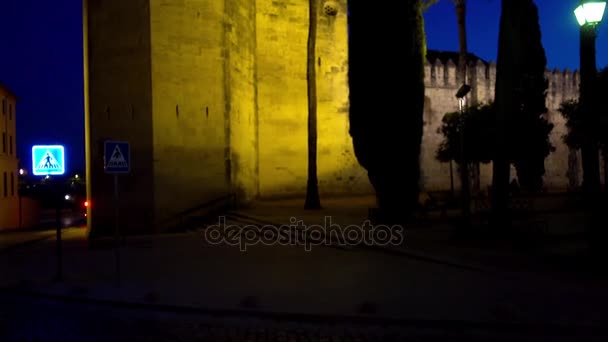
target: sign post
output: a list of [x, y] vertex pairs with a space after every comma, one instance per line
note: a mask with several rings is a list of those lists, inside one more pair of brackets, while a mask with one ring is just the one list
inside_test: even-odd
[[120, 240], [119, 217], [119, 187], [118, 178], [119, 174], [130, 173], [130, 147], [128, 142], [118, 141], [105, 141], [104, 146], [104, 166], [105, 172], [114, 176], [114, 191], [115, 213], [115, 229], [114, 233], [115, 243], [115, 261], [117, 286], [121, 286], [120, 257]]
[[49, 177], [53, 175], [63, 175], [65, 172], [65, 151], [63, 146], [59, 145], [36, 145], [32, 147], [32, 170], [34, 175], [39, 176], [43, 176], [51, 182], [51, 195], [55, 203], [56, 217], [56, 256], [57, 268], [56, 281], [63, 282], [62, 242], [62, 232], [61, 213], [63, 196], [61, 192], [62, 188], [58, 182]]

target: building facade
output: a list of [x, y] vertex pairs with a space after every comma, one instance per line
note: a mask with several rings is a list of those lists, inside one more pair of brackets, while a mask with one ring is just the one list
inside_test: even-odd
[[[308, 1], [255, 0], [249, 1], [87, 0], [85, 8], [85, 45], [87, 166], [91, 201], [90, 223], [94, 231], [111, 231], [114, 223], [113, 177], [104, 173], [103, 144], [104, 140], [124, 140], [131, 144], [131, 173], [119, 177], [121, 224], [131, 232], [161, 230], [184, 211], [232, 194], [242, 203], [252, 199], [304, 195], [306, 187], [307, 167], [307, 86], [306, 81], [308, 17]], [[319, 17], [317, 42], [318, 124], [318, 176], [321, 196], [372, 193], [365, 169], [360, 167], [354, 155], [348, 124], [349, 103], [348, 98], [347, 19], [346, 0], [323, 2], [323, 6], [335, 7], [338, 11], [326, 11]], [[450, 189], [449, 165], [437, 162], [434, 156], [441, 139], [437, 131], [444, 113], [458, 110], [455, 61], [446, 54], [430, 52], [426, 67], [425, 133], [422, 152], [422, 187], [429, 190]], [[568, 171], [577, 165], [560, 138], [566, 130], [557, 109], [561, 101], [577, 97], [578, 73], [547, 70], [550, 88], [547, 98], [550, 120], [555, 123], [552, 140], [558, 149], [547, 160], [546, 186], [561, 191], [569, 186]], [[493, 64], [473, 58], [469, 64], [469, 78], [473, 87], [471, 101], [486, 102], [493, 99], [496, 70]], [[482, 187], [490, 182], [489, 166], [481, 166], [479, 183]], [[390, 66], [371, 66], [382, 72], [390, 72]]]
[[19, 224], [18, 178], [18, 161], [16, 153], [16, 106], [17, 98], [8, 88], [0, 84], [0, 130], [1, 134], [0, 149], [0, 230], [18, 228]]

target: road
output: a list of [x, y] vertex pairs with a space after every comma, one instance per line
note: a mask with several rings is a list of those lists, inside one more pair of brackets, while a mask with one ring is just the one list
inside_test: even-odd
[[593, 332], [578, 331], [534, 330], [518, 331], [517, 329], [461, 325], [432, 322], [393, 323], [389, 322], [334, 322], [311, 318], [295, 320], [288, 317], [263, 318], [254, 316], [222, 315], [210, 313], [186, 313], [141, 309], [83, 302], [66, 302], [59, 300], [9, 294], [0, 292], [0, 340], [9, 342], [16, 341], [183, 341], [362, 341], [547, 341], [604, 341], [606, 336], [593, 336]]
[[65, 229], [64, 256], [66, 281], [59, 284], [52, 282], [55, 270], [54, 239], [47, 239], [0, 254], [0, 328], [8, 341], [175, 341], [208, 340], [281, 341], [327, 340], [348, 341], [398, 340], [409, 341], [571, 341], [607, 340], [608, 334], [602, 328], [608, 316], [608, 297], [605, 293], [605, 281], [561, 278], [524, 273], [504, 275], [469, 270], [446, 264], [366, 250], [319, 247], [307, 252], [301, 247], [277, 246], [254, 246], [245, 253], [234, 247], [206, 245], [198, 232], [155, 237], [129, 238], [121, 253], [123, 282], [120, 288], [115, 286], [114, 252], [112, 248], [89, 248], [82, 228]]

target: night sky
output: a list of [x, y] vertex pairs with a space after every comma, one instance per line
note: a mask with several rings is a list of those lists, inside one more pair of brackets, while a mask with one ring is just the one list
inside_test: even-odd
[[[63, 144], [67, 145], [68, 168], [71, 173], [84, 169], [83, 91], [82, 82], [82, 41], [81, 0], [34, 1], [2, 0], [0, 30], [3, 37], [0, 52], [0, 82], [14, 91], [20, 99], [17, 107], [18, 153], [24, 167], [30, 168], [30, 149], [33, 144]], [[548, 67], [577, 69], [579, 64], [579, 35], [578, 26], [572, 11], [578, 0], [537, 0], [540, 16], [543, 41], [548, 60]], [[467, 22], [469, 51], [487, 60], [496, 60], [498, 31], [500, 12], [500, 0], [469, 0]], [[442, 0], [425, 13], [425, 21], [428, 48], [447, 51], [458, 51], [458, 33], [454, 7], [451, 1]], [[597, 63], [600, 68], [608, 65], [608, 22], [600, 26], [597, 44]]]

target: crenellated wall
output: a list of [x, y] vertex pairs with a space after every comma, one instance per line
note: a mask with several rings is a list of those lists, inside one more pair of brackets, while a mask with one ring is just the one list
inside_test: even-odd
[[[422, 154], [422, 185], [429, 190], [441, 190], [450, 188], [450, 164], [436, 161], [435, 154], [443, 137], [438, 131], [444, 113], [458, 111], [458, 102], [455, 95], [460, 83], [457, 77], [457, 65], [452, 59], [442, 60], [438, 58], [429, 58], [425, 64], [425, 74], [426, 98], [424, 116], [424, 132]], [[576, 181], [568, 178], [568, 174], [580, 174], [580, 159], [575, 151], [571, 153], [563, 141], [562, 136], [567, 132], [564, 119], [558, 110], [560, 105], [563, 101], [578, 98], [578, 88], [580, 80], [580, 75], [578, 71], [573, 72], [567, 69], [563, 71], [557, 69], [545, 71], [549, 87], [547, 91], [546, 103], [548, 110], [547, 117], [555, 125], [551, 135], [551, 140], [556, 149], [545, 161], [546, 166], [545, 185], [548, 190], [559, 191], [565, 190], [572, 186], [571, 181], [580, 184], [580, 176]], [[469, 103], [486, 103], [493, 101], [496, 81], [496, 64], [492, 62], [486, 62], [478, 59], [467, 64], [467, 83], [471, 85], [472, 89], [468, 99]], [[491, 184], [491, 165], [480, 165], [479, 183], [482, 189]], [[454, 166], [454, 183], [459, 186], [456, 166]]]

